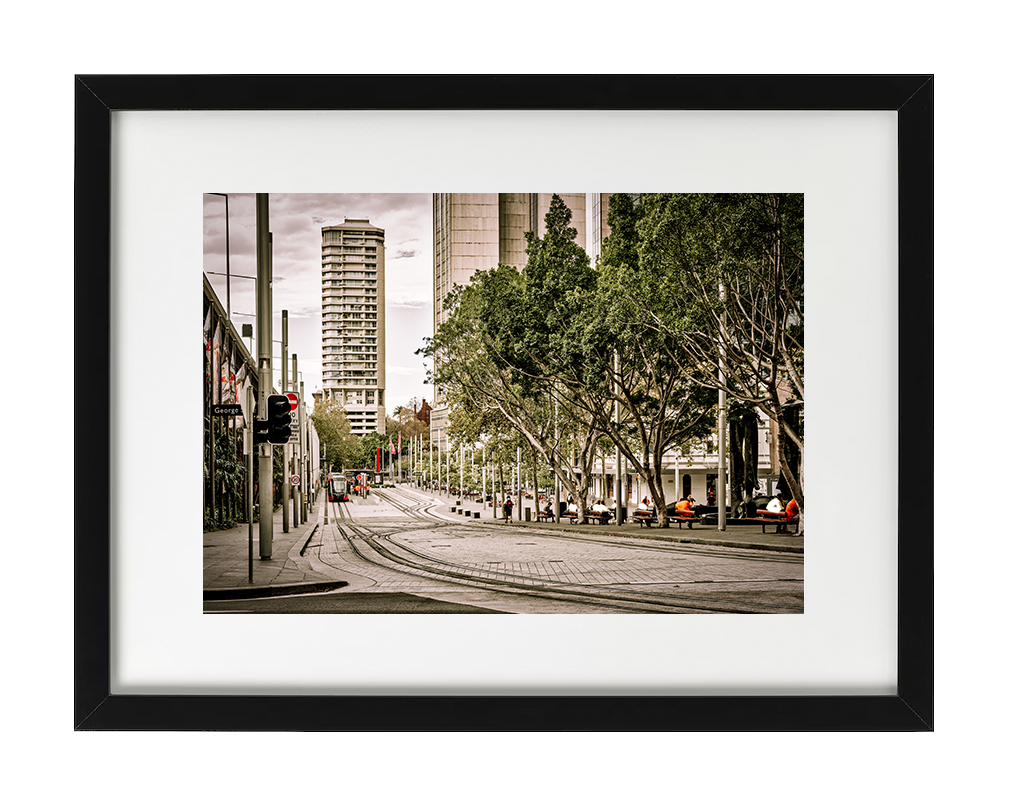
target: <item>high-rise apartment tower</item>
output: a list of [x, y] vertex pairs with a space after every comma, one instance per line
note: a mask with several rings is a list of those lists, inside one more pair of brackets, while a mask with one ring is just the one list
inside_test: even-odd
[[322, 345], [323, 399], [336, 399], [346, 409], [353, 433], [359, 436], [372, 432], [385, 433], [385, 261], [384, 230], [370, 224], [369, 219], [347, 219], [342, 225], [322, 227]]

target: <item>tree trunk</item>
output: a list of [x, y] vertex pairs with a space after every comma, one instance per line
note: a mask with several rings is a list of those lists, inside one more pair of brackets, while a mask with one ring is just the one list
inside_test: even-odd
[[742, 492], [743, 488], [742, 480], [744, 464], [743, 458], [742, 431], [741, 424], [735, 420], [730, 420], [728, 424], [728, 448], [729, 492], [730, 492], [729, 509], [730, 517], [737, 517], [743, 498]]

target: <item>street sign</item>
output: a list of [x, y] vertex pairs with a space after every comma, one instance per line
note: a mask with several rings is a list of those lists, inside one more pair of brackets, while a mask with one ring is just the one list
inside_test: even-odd
[[[292, 432], [296, 435], [298, 434], [300, 427], [300, 413], [299, 398], [297, 394], [288, 392], [286, 395], [291, 403], [291, 424]], [[297, 438], [295, 438], [291, 441], [298, 442]]]
[[213, 416], [242, 416], [243, 414], [242, 408], [240, 404], [214, 404], [211, 408]]
[[291, 478], [291, 482], [290, 482], [292, 486], [296, 486], [300, 484], [300, 476], [298, 475], [292, 475]]

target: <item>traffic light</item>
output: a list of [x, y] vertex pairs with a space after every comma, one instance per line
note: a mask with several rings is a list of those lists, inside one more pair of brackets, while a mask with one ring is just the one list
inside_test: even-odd
[[252, 419], [253, 427], [253, 445], [259, 445], [269, 442], [269, 424], [267, 420], [259, 418], [259, 407], [257, 402]]
[[269, 395], [267, 402], [267, 412], [268, 432], [267, 441], [272, 444], [287, 444], [292, 434], [291, 402], [286, 395]]

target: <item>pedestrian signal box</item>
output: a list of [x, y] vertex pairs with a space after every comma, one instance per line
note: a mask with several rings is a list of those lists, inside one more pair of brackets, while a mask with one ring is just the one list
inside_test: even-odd
[[269, 395], [267, 402], [267, 417], [268, 427], [267, 442], [275, 445], [288, 443], [292, 435], [292, 429], [291, 424], [292, 420], [291, 413], [292, 409], [291, 402], [286, 395]]

